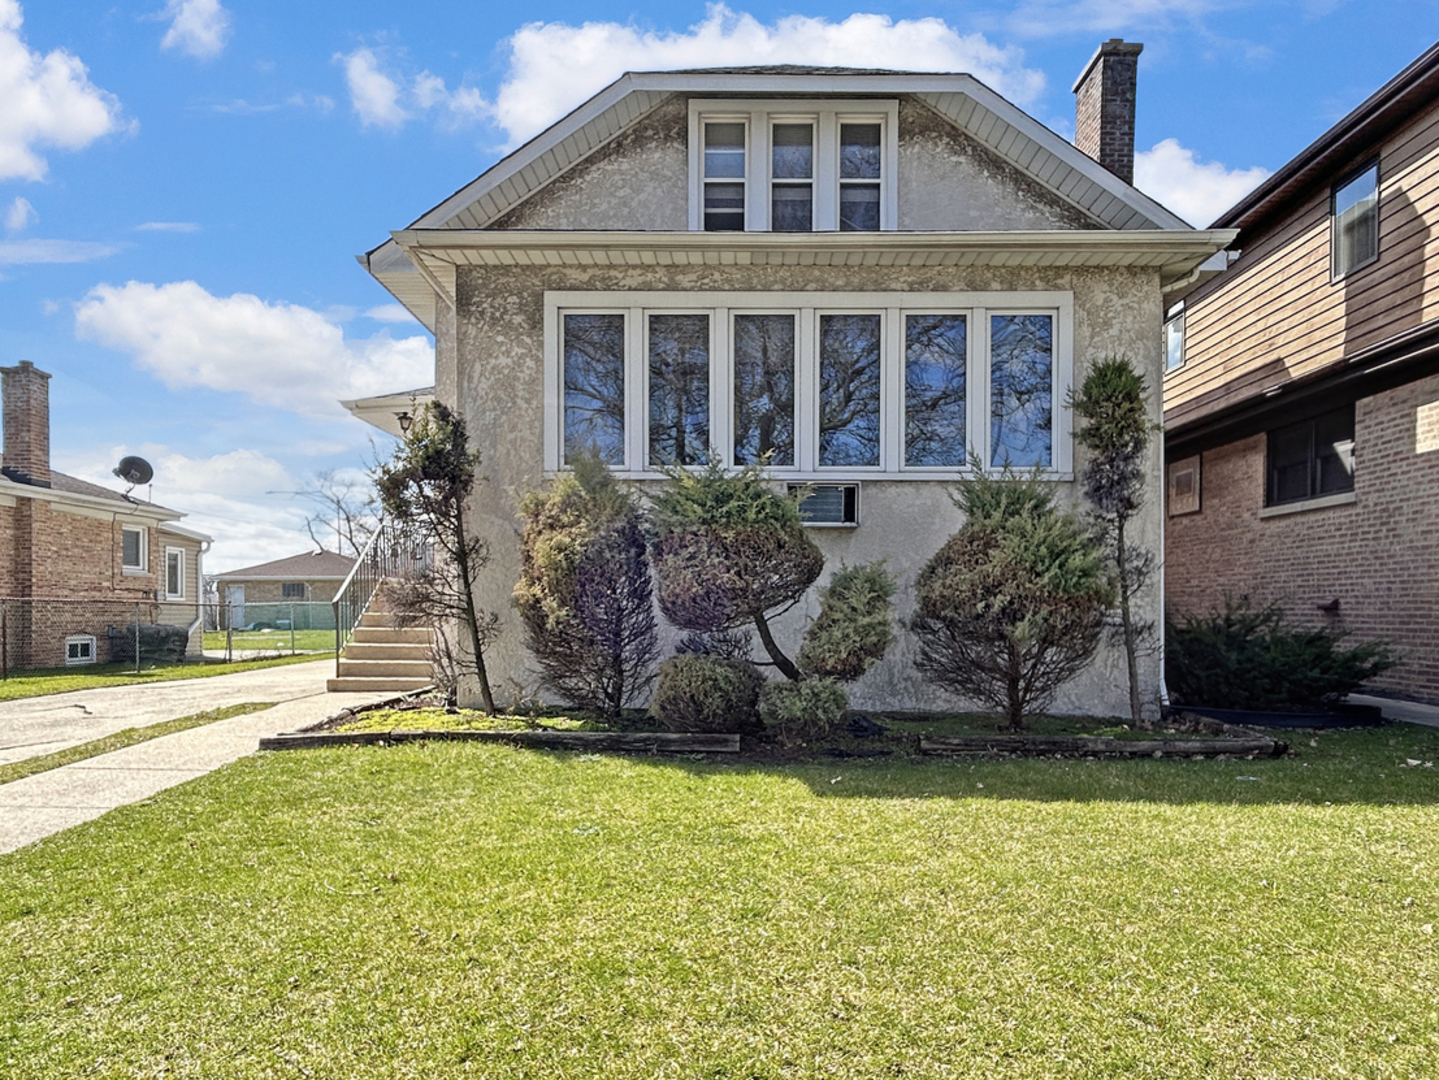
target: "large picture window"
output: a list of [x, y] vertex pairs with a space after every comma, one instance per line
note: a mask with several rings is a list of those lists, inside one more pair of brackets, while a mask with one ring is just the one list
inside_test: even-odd
[[1038, 470], [1050, 476], [1068, 475], [1073, 465], [1069, 413], [1063, 406], [1072, 382], [1072, 296], [1067, 293], [609, 293], [553, 292], [545, 294], [548, 353], [545, 468], [564, 469], [580, 451], [595, 450], [614, 468], [634, 476], [654, 476], [669, 467], [762, 465], [793, 476], [821, 480], [882, 474], [900, 478], [950, 479], [971, 468]]
[[1273, 506], [1346, 493], [1354, 491], [1354, 408], [1352, 404], [1311, 419], [1270, 431], [1267, 441], [1267, 468], [1266, 505]]

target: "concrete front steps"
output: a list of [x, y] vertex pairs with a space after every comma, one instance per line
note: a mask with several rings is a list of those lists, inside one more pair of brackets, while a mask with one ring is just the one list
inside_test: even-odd
[[328, 680], [327, 689], [331, 692], [405, 692], [422, 689], [434, 683], [431, 659], [432, 631], [427, 628], [401, 628], [395, 625], [391, 612], [371, 609], [364, 614], [340, 657], [337, 676]]

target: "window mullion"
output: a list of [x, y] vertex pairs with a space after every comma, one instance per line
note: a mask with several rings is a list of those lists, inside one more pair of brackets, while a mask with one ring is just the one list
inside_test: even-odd
[[899, 472], [903, 465], [904, 373], [904, 337], [903, 314], [899, 307], [886, 308], [881, 357], [881, 469], [886, 472]]
[[641, 307], [630, 308], [627, 314], [626, 329], [626, 468], [630, 471], [645, 471], [648, 467], [648, 383], [647, 338], [645, 326], [645, 312]]
[[767, 112], [758, 111], [750, 113], [746, 157], [746, 204], [745, 231], [770, 231], [769, 181], [771, 150], [771, 141]]
[[712, 448], [718, 456], [717, 460], [726, 466], [733, 465], [734, 439], [733, 412], [733, 381], [734, 377], [731, 314], [729, 309], [721, 307], [710, 311], [711, 335], [709, 383], [710, 387], [710, 432]]
[[838, 135], [837, 114], [832, 108], [819, 111], [817, 119], [814, 189], [814, 226], [816, 231], [837, 231], [839, 226], [838, 219]]
[[797, 323], [795, 450], [796, 468], [803, 473], [811, 473], [816, 466], [817, 415], [818, 403], [817, 370], [817, 346], [814, 308], [803, 308], [796, 313]]
[[988, 309], [982, 307], [971, 310], [973, 326], [969, 335], [970, 343], [966, 369], [966, 377], [968, 445], [966, 451], [966, 469], [970, 459], [977, 459], [982, 469], [987, 471], [989, 466], [990, 442], [990, 326]]

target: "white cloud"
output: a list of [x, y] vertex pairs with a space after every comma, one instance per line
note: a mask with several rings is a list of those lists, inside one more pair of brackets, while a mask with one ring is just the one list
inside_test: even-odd
[[377, 321], [391, 323], [417, 323], [418, 321], [412, 313], [402, 305], [397, 303], [392, 303], [372, 307], [364, 312], [365, 317]]
[[1136, 153], [1134, 172], [1136, 186], [1189, 222], [1201, 227], [1206, 226], [1270, 175], [1269, 170], [1259, 166], [1243, 169], [1228, 169], [1220, 162], [1200, 162], [1193, 151], [1184, 147], [1174, 138], [1162, 140], [1150, 150]]
[[150, 444], [96, 447], [64, 455], [57, 460], [57, 468], [66, 473], [115, 490], [121, 483], [109, 472], [121, 457], [135, 453], [152, 463], [156, 473], [148, 491], [157, 503], [185, 513], [180, 525], [213, 536], [214, 546], [204, 559], [207, 574], [286, 557], [314, 547], [305, 530], [305, 520], [314, 508], [300, 499], [267, 493], [296, 491], [306, 486], [283, 463], [260, 451], [246, 448], [208, 457], [190, 456], [166, 445]]
[[212, 58], [222, 52], [231, 32], [231, 14], [216, 0], [170, 0], [162, 18], [172, 19], [171, 24], [161, 42], [162, 48], [179, 50], [189, 55], [203, 59]]
[[886, 68], [910, 71], [962, 71], [972, 74], [1008, 98], [1022, 104], [1034, 100], [1045, 86], [1043, 74], [1023, 66], [1020, 50], [993, 45], [979, 33], [964, 34], [937, 17], [897, 21], [880, 14], [854, 14], [839, 22], [796, 14], [766, 25], [751, 15], [710, 3], [703, 20], [683, 31], [653, 31], [615, 22], [529, 23], [508, 39], [509, 67], [493, 102], [471, 86], [449, 90], [441, 78], [427, 71], [411, 76], [381, 70], [380, 57], [366, 47], [336, 59], [345, 63], [352, 102], [364, 125], [397, 129], [414, 116], [429, 115], [452, 127], [489, 119], [504, 130], [509, 146], [519, 145], [626, 72], [727, 66], [789, 64]]
[[21, 36], [22, 14], [18, 0], [0, 0], [0, 103], [0, 179], [43, 180], [49, 165], [35, 148], [49, 145], [71, 150], [81, 149], [100, 137], [122, 129], [119, 100], [90, 83], [86, 67], [78, 58], [59, 48], [45, 55], [30, 51]]
[[95, 242], [63, 240], [33, 239], [0, 242], [0, 265], [47, 264], [83, 263], [107, 257], [121, 250], [118, 245]]
[[392, 392], [398, 388], [427, 384], [433, 377], [433, 348], [424, 335], [393, 339], [387, 330], [367, 338], [346, 338], [340, 327], [313, 309], [286, 303], [268, 303], [250, 294], [216, 297], [191, 280], [158, 285], [132, 281], [122, 286], [96, 285], [76, 307], [76, 335], [127, 352], [171, 388], [198, 386], [245, 394], [255, 401], [314, 417], [332, 417], [341, 413], [337, 400]]
[[38, 220], [38, 215], [33, 206], [29, 201], [22, 197], [17, 196], [5, 214], [5, 227], [8, 232], [20, 232], [31, 223]]
[[409, 117], [409, 113], [398, 103], [402, 90], [399, 83], [379, 70], [377, 58], [371, 50], [362, 48], [346, 56], [337, 54], [334, 59], [344, 64], [346, 80], [353, 105], [364, 127], [375, 126], [390, 129], [399, 129]]
[[184, 233], [192, 233], [200, 230], [200, 224], [189, 222], [175, 222], [154, 221], [143, 223], [135, 227], [137, 231], [150, 231]]

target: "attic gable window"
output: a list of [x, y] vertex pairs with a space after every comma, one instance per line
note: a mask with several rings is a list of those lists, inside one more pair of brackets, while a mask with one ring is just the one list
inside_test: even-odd
[[690, 103], [690, 228], [707, 231], [875, 231], [895, 229], [897, 220], [896, 188], [898, 105], [892, 100], [692, 99]]

